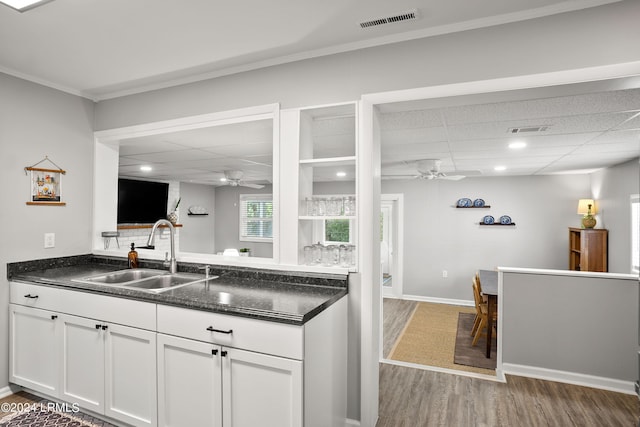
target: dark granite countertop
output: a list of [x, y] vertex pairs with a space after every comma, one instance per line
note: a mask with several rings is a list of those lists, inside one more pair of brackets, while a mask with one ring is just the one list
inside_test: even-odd
[[[126, 268], [126, 260], [116, 258], [87, 255], [7, 264], [7, 275], [9, 280], [51, 286], [187, 308], [241, 316], [289, 324], [302, 325], [347, 294], [347, 275], [322, 274], [212, 265], [210, 274], [220, 277], [158, 293], [107, 284], [83, 283], [73, 280]], [[180, 263], [179, 272], [196, 273], [201, 265]], [[162, 268], [162, 262], [142, 260], [140, 268]]]

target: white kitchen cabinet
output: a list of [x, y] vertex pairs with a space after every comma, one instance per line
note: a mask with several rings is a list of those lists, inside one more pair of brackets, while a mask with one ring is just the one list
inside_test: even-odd
[[158, 333], [157, 342], [158, 368], [158, 425], [168, 427], [199, 426], [222, 427], [222, 377], [220, 351], [220, 347], [207, 343]]
[[222, 367], [223, 427], [298, 427], [303, 425], [303, 380], [302, 361], [295, 360], [231, 348], [223, 347], [221, 351]]
[[62, 348], [61, 367], [59, 371], [61, 375], [61, 390], [58, 397], [66, 401], [77, 403], [82, 407], [98, 413], [104, 413], [104, 352], [104, 340], [102, 326], [97, 320], [67, 315], [61, 315], [60, 321], [62, 330]]
[[105, 415], [135, 426], [157, 426], [157, 401], [156, 336], [155, 332], [109, 323], [105, 331]]
[[[28, 388], [71, 403], [77, 403], [81, 407], [134, 426], [155, 426], [157, 422], [157, 398], [155, 304], [151, 304], [80, 292], [52, 288], [11, 282], [11, 376], [10, 381]], [[119, 317], [137, 326], [153, 326], [152, 331], [105, 321], [95, 318], [114, 320]], [[75, 315], [93, 313], [96, 318]], [[42, 308], [33, 308], [24, 304], [35, 305]]]
[[71, 402], [76, 402], [82, 407], [135, 426], [144, 426], [155, 425], [156, 413], [156, 359], [155, 355], [156, 341], [154, 332], [103, 322], [93, 319], [61, 314], [60, 321], [63, 331], [63, 342], [61, 378], [61, 399]]
[[59, 377], [58, 373], [59, 359], [60, 327], [58, 327], [57, 314], [49, 311], [32, 308], [14, 304], [10, 304], [9, 309], [10, 330], [9, 381], [48, 395], [57, 396], [59, 392]]
[[344, 424], [346, 416], [346, 332], [347, 298], [342, 298], [302, 326], [292, 325], [162, 305], [158, 305], [158, 358], [159, 426], [177, 426], [182, 416], [191, 421], [188, 425], [236, 427], [270, 426], [279, 427], [324, 427]]
[[158, 333], [158, 357], [159, 425], [167, 427], [190, 425], [220, 427], [251, 427], [256, 426], [291, 427], [302, 426], [303, 400], [302, 361], [295, 360], [236, 349]]

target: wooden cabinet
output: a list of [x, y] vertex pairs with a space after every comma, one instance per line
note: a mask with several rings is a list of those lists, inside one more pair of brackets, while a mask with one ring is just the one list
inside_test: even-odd
[[569, 269], [577, 271], [608, 272], [608, 230], [604, 229], [591, 229], [569, 228]]

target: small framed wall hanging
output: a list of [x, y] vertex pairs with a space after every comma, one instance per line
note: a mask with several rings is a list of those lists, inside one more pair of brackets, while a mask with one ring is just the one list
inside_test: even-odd
[[[62, 201], [62, 176], [67, 172], [60, 168], [47, 157], [46, 158], [31, 166], [24, 168], [26, 174], [30, 176], [30, 199], [26, 205], [37, 205], [64, 206], [67, 204]], [[47, 160], [58, 169], [35, 167]]]

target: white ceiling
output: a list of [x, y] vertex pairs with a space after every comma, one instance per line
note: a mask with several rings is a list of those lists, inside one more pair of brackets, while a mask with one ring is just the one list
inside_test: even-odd
[[[486, 0], [479, 2], [464, 0], [327, 0], [319, 2], [245, 0], [241, 2], [216, 2], [207, 0], [55, 0], [21, 14], [0, 4], [0, 71], [95, 100], [99, 100], [327, 54], [549, 15], [613, 2], [618, 0]], [[480, 170], [484, 176], [495, 174], [493, 166], [503, 164], [507, 175], [561, 173], [609, 166], [640, 155], [639, 90], [622, 91], [604, 87], [569, 90], [538, 90], [401, 103], [381, 106], [383, 169], [384, 174], [414, 174], [416, 159], [441, 159], [443, 170]], [[148, 162], [155, 168], [150, 177], [216, 184], [226, 169], [241, 169], [247, 182], [271, 182], [272, 124], [262, 121], [122, 141], [120, 174], [140, 177], [139, 164]], [[317, 117], [313, 136], [318, 140], [317, 158], [348, 154], [354, 128], [351, 120], [343, 118]], [[507, 150], [507, 128], [548, 124], [548, 131], [526, 136], [528, 146], [519, 152]], [[360, 22], [413, 10], [417, 10], [417, 20], [360, 29]], [[317, 180], [332, 180], [333, 171], [327, 169], [317, 173]], [[637, 80], [623, 88], [640, 88]], [[352, 178], [355, 170], [352, 166], [345, 179]]]
[[[527, 19], [611, 3], [619, 0], [439, 0], [326, 0], [320, 1], [278, 0], [245, 0], [240, 2], [201, 0], [56, 0], [22, 13], [0, 4], [0, 71], [96, 100], [104, 99], [306, 58], [383, 44]], [[417, 10], [419, 19], [361, 29], [359, 22], [402, 13], [413, 9]]]

